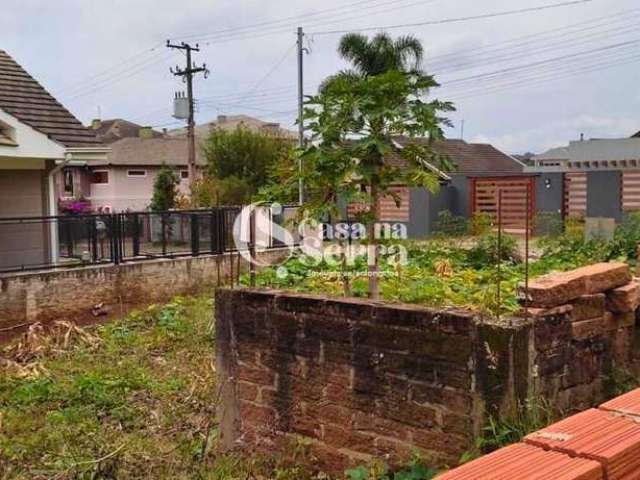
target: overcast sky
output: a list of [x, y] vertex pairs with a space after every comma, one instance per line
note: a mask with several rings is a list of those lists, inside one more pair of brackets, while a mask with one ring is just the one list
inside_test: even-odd
[[[183, 54], [164, 48], [165, 39], [199, 41], [202, 51], [194, 56], [198, 64], [205, 62], [212, 72], [208, 79], [197, 78], [198, 122], [214, 119], [217, 115], [243, 113], [291, 126], [296, 108], [295, 26], [304, 26], [309, 53], [305, 57], [305, 91], [311, 94], [323, 78], [345, 66], [336, 52], [339, 31], [478, 16], [567, 2], [560, 0], [323, 0], [98, 0], [2, 0], [0, 19], [0, 45], [86, 124], [99, 115], [104, 119], [118, 117], [170, 129], [181, 125], [170, 117], [173, 92], [185, 86], [169, 72], [169, 65], [184, 65]], [[463, 119], [465, 140], [490, 142], [510, 153], [537, 152], [578, 138], [582, 131], [586, 137], [624, 137], [640, 130], [640, 11], [638, 0], [593, 0], [561, 7], [479, 19], [389, 29], [393, 35], [415, 34], [426, 48], [426, 69], [443, 84], [431, 96], [455, 102], [458, 111], [450, 116], [456, 126], [446, 134], [459, 138]]]

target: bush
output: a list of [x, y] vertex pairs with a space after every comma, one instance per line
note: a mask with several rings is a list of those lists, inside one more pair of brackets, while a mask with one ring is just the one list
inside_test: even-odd
[[152, 211], [164, 211], [169, 210], [175, 207], [177, 192], [177, 186], [179, 182], [179, 178], [173, 169], [164, 164], [163, 164], [154, 181], [153, 194], [151, 201], [150, 207]]
[[468, 251], [468, 258], [470, 263], [478, 268], [492, 264], [496, 264], [498, 259], [502, 262], [518, 263], [520, 259], [518, 252], [516, 239], [510, 235], [503, 234], [501, 240], [500, 251], [498, 251], [498, 237], [497, 233], [491, 233], [481, 237], [476, 246]]
[[561, 214], [556, 212], [540, 212], [535, 216], [534, 223], [534, 229], [537, 235], [542, 235], [552, 237], [560, 237], [564, 232], [564, 223]]
[[494, 223], [493, 217], [487, 213], [475, 213], [471, 220], [471, 234], [475, 236], [480, 236], [488, 234], [492, 230]]
[[616, 246], [616, 253], [619, 255], [623, 255], [629, 258], [636, 258], [637, 256], [638, 247], [640, 244], [640, 212], [634, 212], [625, 215], [622, 222], [616, 227], [614, 235], [614, 242]]
[[445, 210], [438, 213], [438, 218], [436, 222], [436, 231], [438, 235], [450, 237], [458, 237], [468, 235], [469, 231], [469, 222], [466, 218], [459, 216], [454, 216], [449, 210]]

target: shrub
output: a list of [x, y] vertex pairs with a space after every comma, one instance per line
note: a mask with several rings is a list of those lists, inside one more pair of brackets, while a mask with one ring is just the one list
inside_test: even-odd
[[552, 237], [556, 237], [561, 236], [564, 232], [564, 223], [561, 214], [556, 212], [540, 212], [535, 216], [534, 223], [534, 229], [537, 235], [542, 235]]
[[636, 258], [638, 247], [640, 244], [640, 212], [633, 212], [625, 215], [621, 223], [619, 223], [615, 230], [614, 237], [614, 242], [616, 245], [616, 253], [619, 255], [623, 255], [629, 258]]
[[438, 218], [436, 222], [436, 232], [440, 235], [450, 237], [457, 237], [467, 235], [469, 234], [469, 222], [466, 218], [459, 216], [454, 216], [449, 210], [445, 210], [438, 213]]
[[150, 207], [152, 211], [164, 211], [169, 210], [175, 207], [177, 192], [177, 186], [179, 182], [179, 179], [175, 171], [168, 166], [163, 164], [154, 181], [153, 194], [151, 201]]
[[475, 213], [471, 220], [471, 234], [475, 236], [480, 236], [488, 234], [492, 230], [494, 222], [493, 216], [487, 213]]
[[468, 252], [468, 259], [471, 264], [479, 268], [491, 264], [497, 263], [498, 261], [516, 263], [520, 261], [517, 246], [517, 242], [515, 238], [511, 236], [503, 234], [500, 243], [500, 249], [498, 249], [498, 233], [490, 233], [480, 238], [477, 245]]

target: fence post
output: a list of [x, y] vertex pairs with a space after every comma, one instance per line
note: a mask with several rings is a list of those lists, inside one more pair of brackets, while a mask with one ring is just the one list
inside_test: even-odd
[[219, 253], [217, 245], [217, 231], [218, 227], [216, 211], [215, 209], [211, 209], [210, 214], [210, 253]]
[[119, 219], [119, 214], [112, 214], [112, 259], [114, 264], [118, 265], [120, 262], [120, 242]]
[[198, 214], [194, 213], [191, 216], [191, 250], [192, 256], [199, 256], [199, 218]]
[[250, 245], [249, 243], [251, 261], [249, 262], [250, 274], [250, 286], [255, 288], [256, 282], [256, 267], [254, 262], [256, 251], [256, 214], [255, 209], [252, 209], [250, 215]]
[[161, 234], [162, 252], [163, 256], [166, 256], [167, 250], [166, 228], [166, 215], [164, 212], [160, 214], [161, 216]]
[[133, 255], [134, 257], [138, 257], [140, 253], [140, 231], [139, 218], [138, 214], [134, 214], [133, 217], [132, 241]]
[[91, 239], [92, 259], [93, 263], [97, 263], [98, 259], [98, 242], [97, 223], [97, 219], [94, 215], [91, 222]]

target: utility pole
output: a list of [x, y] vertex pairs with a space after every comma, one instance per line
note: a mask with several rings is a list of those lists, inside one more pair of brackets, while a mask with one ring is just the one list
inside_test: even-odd
[[166, 45], [169, 48], [183, 50], [186, 54], [186, 67], [181, 70], [178, 66], [169, 70], [176, 76], [181, 76], [187, 85], [188, 114], [187, 123], [188, 153], [188, 168], [189, 184], [192, 185], [196, 177], [195, 150], [195, 143], [194, 126], [195, 128], [194, 115], [193, 80], [194, 74], [203, 73], [206, 79], [209, 73], [205, 63], [202, 67], [198, 67], [192, 63], [192, 52], [199, 52], [199, 47], [197, 43], [194, 47], [184, 42], [177, 44], [172, 44], [168, 39]]
[[[303, 148], [305, 144], [304, 134], [303, 113], [304, 92], [303, 79], [303, 54], [308, 51], [303, 46], [304, 33], [302, 27], [297, 27], [297, 48], [298, 70], [298, 139], [299, 147]], [[304, 198], [304, 188], [302, 178], [299, 178], [299, 204], [302, 206]], [[303, 168], [302, 158], [300, 156], [298, 163], [299, 174], [302, 174]]]

